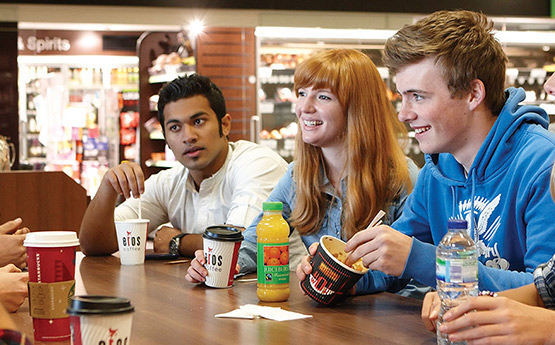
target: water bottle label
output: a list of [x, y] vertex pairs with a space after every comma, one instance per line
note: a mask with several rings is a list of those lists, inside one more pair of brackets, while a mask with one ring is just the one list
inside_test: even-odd
[[436, 258], [436, 275], [437, 279], [443, 281], [447, 283], [466, 283], [477, 282], [477, 263], [466, 260], [453, 259], [449, 260], [444, 260], [440, 258]]
[[257, 282], [261, 284], [285, 284], [289, 283], [289, 242], [284, 243], [271, 244], [263, 243], [258, 243], [257, 250]]

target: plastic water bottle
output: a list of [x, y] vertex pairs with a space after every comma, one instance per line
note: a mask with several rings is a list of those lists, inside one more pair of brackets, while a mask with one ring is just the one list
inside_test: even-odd
[[[478, 255], [475, 243], [469, 235], [467, 229], [467, 221], [452, 219], [448, 221], [448, 232], [443, 238], [437, 248], [436, 253], [436, 275], [437, 289], [441, 302], [441, 307], [438, 322], [438, 328], [443, 320], [443, 314], [453, 307], [459, 304], [469, 296], [478, 296], [478, 281], [477, 277], [478, 267]], [[466, 344], [466, 342], [453, 343], [448, 339], [447, 335], [437, 331], [437, 344]]]

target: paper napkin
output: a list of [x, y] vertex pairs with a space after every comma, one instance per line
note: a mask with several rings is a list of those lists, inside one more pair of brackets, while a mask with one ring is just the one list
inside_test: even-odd
[[227, 313], [219, 314], [215, 315], [215, 317], [224, 318], [233, 318], [252, 319], [256, 318], [261, 317], [268, 319], [279, 321], [283, 321], [299, 319], [310, 318], [313, 316], [311, 315], [306, 315], [281, 309], [282, 308], [276, 307], [271, 307], [248, 304], [239, 308]]

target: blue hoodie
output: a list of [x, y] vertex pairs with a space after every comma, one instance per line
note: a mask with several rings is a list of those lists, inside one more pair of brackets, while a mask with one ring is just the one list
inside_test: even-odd
[[[546, 130], [549, 124], [548, 115], [540, 107], [518, 104], [526, 97], [523, 89], [509, 88], [506, 92], [507, 100], [501, 112], [477, 154], [466, 177], [463, 167], [448, 153], [426, 155], [426, 163], [419, 175], [413, 192], [407, 199], [402, 215], [391, 227], [413, 237], [412, 247], [401, 278], [413, 278], [422, 283], [435, 287], [435, 244], [439, 243], [447, 231], [447, 219], [452, 218], [467, 219], [474, 240], [478, 234], [479, 262], [478, 276], [480, 289], [499, 291], [533, 283], [533, 271], [536, 266], [549, 260], [555, 252], [555, 205], [550, 196], [550, 173], [555, 157], [555, 135]], [[368, 280], [360, 293], [377, 291], [372, 281]], [[373, 272], [377, 281], [383, 279], [383, 272]]]

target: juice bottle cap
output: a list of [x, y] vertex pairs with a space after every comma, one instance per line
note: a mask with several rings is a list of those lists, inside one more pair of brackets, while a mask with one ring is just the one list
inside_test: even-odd
[[263, 205], [263, 211], [282, 211], [283, 209], [283, 204], [280, 202], [264, 202]]

